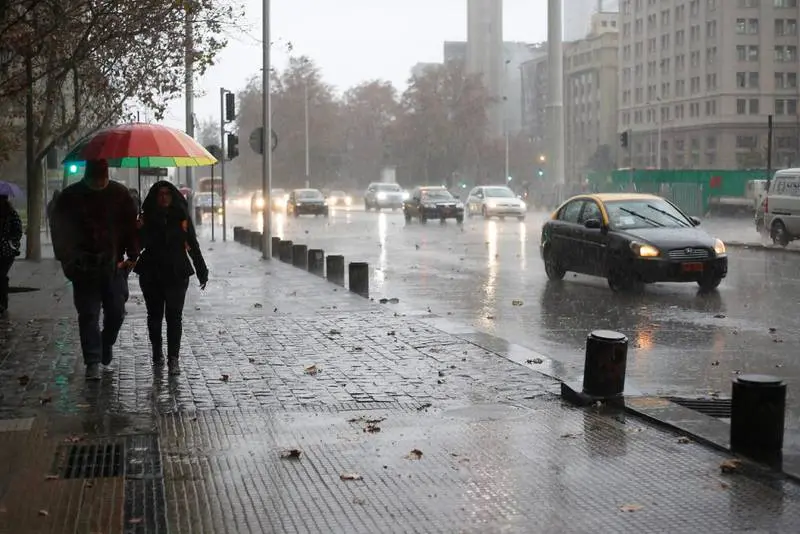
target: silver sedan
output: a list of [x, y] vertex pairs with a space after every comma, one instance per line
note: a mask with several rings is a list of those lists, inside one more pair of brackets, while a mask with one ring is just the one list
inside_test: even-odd
[[498, 217], [502, 218], [507, 217], [517, 217], [520, 221], [524, 220], [527, 212], [527, 206], [525, 202], [516, 196], [512, 190], [505, 186], [480, 186], [474, 188], [470, 193], [466, 203], [467, 216], [481, 215], [485, 218]]

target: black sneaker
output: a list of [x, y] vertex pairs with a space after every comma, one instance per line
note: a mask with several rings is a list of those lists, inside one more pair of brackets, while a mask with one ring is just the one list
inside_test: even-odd
[[169, 375], [177, 376], [181, 374], [180, 364], [178, 358], [169, 358], [167, 364], [168, 362], [168, 371]]
[[158, 368], [162, 368], [165, 364], [165, 360], [164, 355], [162, 350], [158, 349], [153, 351], [152, 359], [154, 367]]
[[108, 366], [111, 364], [113, 357], [113, 346], [103, 346], [102, 353], [101, 362], [104, 366]]
[[86, 380], [96, 381], [101, 380], [102, 376], [101, 367], [99, 363], [92, 363], [86, 365], [86, 369], [85, 376]]

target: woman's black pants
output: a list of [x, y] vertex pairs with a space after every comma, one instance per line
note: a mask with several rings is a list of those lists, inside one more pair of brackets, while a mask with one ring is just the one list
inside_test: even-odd
[[167, 281], [145, 276], [140, 278], [140, 285], [146, 305], [149, 337], [152, 345], [154, 355], [162, 352], [162, 324], [166, 318], [167, 332], [167, 358], [174, 359], [179, 357], [181, 339], [182, 335], [182, 317], [186, 294], [189, 282], [189, 278]]

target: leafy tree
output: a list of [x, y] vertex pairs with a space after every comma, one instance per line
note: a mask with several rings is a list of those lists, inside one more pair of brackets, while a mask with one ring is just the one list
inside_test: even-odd
[[[136, 102], [154, 111], [156, 119], [161, 118], [169, 101], [182, 93], [185, 74], [186, 49], [190, 49], [196, 70], [201, 75], [226, 43], [218, 36], [224, 27], [237, 19], [239, 11], [225, 0], [139, 0], [135, 2], [121, 2], [110, 0], [15, 0], [8, 8], [0, 10], [0, 47], [13, 53], [0, 55], [9, 59], [2, 64], [3, 77], [0, 81], [0, 100], [5, 108], [12, 134], [6, 137], [0, 152], [5, 155], [18, 147], [9, 141], [25, 139], [20, 130], [25, 95], [32, 87], [34, 144], [32, 169], [27, 178], [28, 202], [28, 220], [26, 259], [39, 259], [43, 184], [41, 162], [51, 148], [71, 143], [81, 135], [111, 124], [125, 116], [127, 104]], [[193, 43], [186, 43], [186, 23], [193, 25]]]
[[595, 152], [590, 158], [587, 163], [588, 168], [593, 171], [606, 172], [615, 170], [616, 166], [616, 162], [610, 146], [605, 144], [599, 146]]
[[215, 119], [210, 118], [201, 121], [195, 135], [198, 142], [205, 147], [212, 145], [220, 146], [221, 144], [219, 122]]

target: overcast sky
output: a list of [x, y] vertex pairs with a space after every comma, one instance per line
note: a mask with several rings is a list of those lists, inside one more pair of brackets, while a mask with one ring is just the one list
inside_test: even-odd
[[[364, 80], [379, 78], [390, 80], [399, 87], [404, 87], [412, 66], [418, 62], [436, 62], [442, 60], [443, 40], [466, 40], [466, 0], [271, 0], [272, 40], [276, 42], [276, 67], [286, 63], [285, 42], [292, 42], [295, 55], [307, 55], [316, 61], [328, 82], [343, 90]], [[217, 63], [196, 85], [195, 113], [200, 121], [219, 116], [219, 87], [223, 86], [232, 91], [239, 91], [251, 76], [258, 73], [261, 66], [261, 0], [245, 0], [248, 14], [244, 30], [231, 35], [229, 47], [220, 56]], [[546, 0], [504, 0], [504, 40], [538, 42], [546, 39]], [[184, 105], [181, 99], [172, 105], [165, 120], [167, 124], [183, 129], [185, 125]]]

